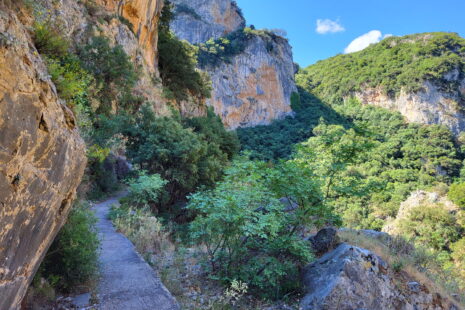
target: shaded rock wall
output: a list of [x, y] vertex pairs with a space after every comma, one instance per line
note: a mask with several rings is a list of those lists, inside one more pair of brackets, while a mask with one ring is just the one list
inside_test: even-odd
[[172, 29], [180, 39], [186, 40], [194, 44], [198, 43], [202, 43], [212, 38], [216, 39], [236, 30], [241, 28], [245, 25], [245, 21], [238, 8], [235, 3], [230, 0], [171, 0], [175, 7], [174, 11], [175, 15], [171, 25]]
[[73, 113], [60, 102], [42, 61], [35, 49], [25, 28], [13, 13], [2, 9], [0, 13], [0, 246], [0, 310], [17, 309], [37, 268], [51, 243], [66, 219], [86, 164], [85, 147], [76, 127]]

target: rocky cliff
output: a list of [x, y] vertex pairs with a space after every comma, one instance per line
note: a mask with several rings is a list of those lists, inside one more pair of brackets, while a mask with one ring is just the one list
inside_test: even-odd
[[461, 79], [458, 70], [457, 70], [446, 75], [447, 79], [459, 85], [458, 91], [452, 93], [443, 91], [435, 84], [428, 81], [424, 82], [421, 90], [417, 92], [411, 92], [403, 90], [397, 95], [393, 96], [389, 96], [383, 91], [381, 87], [375, 88], [367, 88], [354, 93], [355, 97], [363, 104], [369, 104], [399, 112], [410, 122], [426, 124], [440, 124], [446, 126], [456, 135], [465, 130], [465, 110], [462, 103], [462, 96], [465, 96], [465, 79]]
[[75, 125], [73, 113], [61, 103], [49, 78], [45, 67], [32, 42], [26, 29], [12, 12], [2, 9], [0, 13], [0, 197], [0, 309], [17, 309], [35, 272], [53, 239], [65, 221], [85, 167], [86, 158], [84, 144]]
[[127, 19], [131, 24], [133, 29], [132, 29], [138, 40], [139, 44], [143, 51], [143, 55], [149, 67], [150, 71], [155, 71], [156, 68], [158, 33], [158, 21], [163, 7], [164, 1], [160, 0], [96, 0], [96, 3], [102, 5], [109, 11], [114, 12]]
[[[245, 45], [241, 51], [230, 56], [227, 60], [215, 65], [209, 65], [201, 68], [209, 73], [213, 87], [212, 98], [207, 102], [222, 119], [225, 125], [232, 129], [271, 123], [272, 120], [281, 118], [291, 113], [290, 96], [296, 89], [294, 78], [295, 69], [292, 56], [292, 50], [287, 40], [275, 34], [257, 31], [249, 31], [247, 40], [240, 43]], [[178, 37], [185, 39], [192, 43], [203, 43], [211, 38], [217, 39], [234, 31], [242, 31], [245, 22], [239, 10], [234, 2], [230, 0], [212, 1], [199, 0], [193, 1], [175, 0], [175, 18], [171, 25], [172, 29]]]
[[415, 34], [399, 37], [389, 37], [358, 52], [340, 55], [321, 61], [300, 71], [297, 77], [298, 83], [308, 91], [330, 104], [337, 104], [348, 98], [356, 97], [364, 104], [371, 104], [392, 110], [399, 111], [408, 121], [426, 124], [438, 124], [447, 126], [456, 135], [465, 129], [465, 74], [463, 70], [465, 62], [465, 39], [454, 33], [436, 32]]
[[174, 18], [171, 27], [178, 37], [194, 44], [205, 42], [212, 38], [217, 39], [245, 26], [245, 21], [240, 10], [234, 1], [228, 0], [174, 0], [171, 2], [175, 5]]

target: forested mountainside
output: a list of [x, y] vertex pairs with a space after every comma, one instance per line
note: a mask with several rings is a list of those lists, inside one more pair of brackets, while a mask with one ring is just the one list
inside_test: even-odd
[[[292, 50], [282, 30], [259, 30], [247, 25], [239, 7], [232, 0], [33, 0], [7, 1], [0, 4], [0, 309], [102, 308], [120, 306], [135, 297], [144, 305], [163, 302], [146, 298], [164, 298], [165, 309], [371, 309], [381, 305], [397, 309], [458, 309], [465, 301], [465, 171], [463, 164], [465, 149], [461, 129], [463, 39], [453, 34], [434, 33], [387, 39], [360, 52], [327, 59], [299, 72], [292, 59]], [[136, 262], [150, 280], [138, 282], [128, 263]], [[421, 117], [412, 119], [399, 107], [404, 100]], [[100, 238], [103, 232], [119, 238], [118, 247]], [[132, 275], [128, 278], [115, 278], [117, 265]], [[425, 105], [439, 116], [433, 119]]]

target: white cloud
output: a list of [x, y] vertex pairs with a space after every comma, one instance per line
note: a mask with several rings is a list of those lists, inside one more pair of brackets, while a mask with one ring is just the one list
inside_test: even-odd
[[382, 35], [381, 31], [377, 30], [373, 30], [369, 32], [360, 36], [355, 39], [345, 48], [344, 52], [347, 53], [351, 53], [363, 50], [364, 49], [370, 45], [376, 43], [380, 42], [382, 39], [393, 36], [392, 34], [388, 34]]
[[317, 25], [316, 32], [320, 34], [334, 33], [341, 32], [345, 31], [345, 28], [338, 22], [340, 21], [335, 21], [328, 19], [318, 19], [316, 23]]

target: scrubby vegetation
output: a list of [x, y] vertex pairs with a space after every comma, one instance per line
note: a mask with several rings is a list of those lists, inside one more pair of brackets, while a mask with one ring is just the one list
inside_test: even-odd
[[169, 89], [173, 99], [180, 100], [186, 100], [189, 95], [199, 98], [209, 98], [211, 91], [211, 83], [207, 74], [196, 69], [197, 61], [198, 48], [185, 41], [179, 40], [170, 30], [169, 25], [173, 16], [171, 3], [166, 0], [159, 24], [159, 30], [158, 53], [160, 74], [164, 86]]
[[257, 30], [252, 27], [245, 27], [237, 30], [227, 35], [227, 36], [216, 39], [211, 39], [204, 43], [198, 44], [199, 50], [198, 60], [200, 67], [204, 68], [208, 66], [217, 66], [222, 63], [230, 63], [232, 57], [241, 53], [245, 50], [250, 41], [255, 37], [259, 37], [265, 40], [268, 51], [273, 51], [275, 42], [279, 36], [270, 30]]
[[459, 68], [463, 68], [465, 56], [465, 40], [457, 34], [439, 32], [418, 34], [401, 37], [390, 37], [359, 52], [336, 56], [319, 62], [301, 71], [297, 77], [298, 83], [314, 94], [319, 96], [329, 103], [340, 103], [347, 96], [366, 87], [374, 87], [381, 86], [386, 94], [393, 95], [398, 94], [403, 87], [407, 91], [417, 91], [421, 89], [424, 81], [432, 81], [445, 91], [455, 91], [457, 82], [447, 80], [445, 74]]
[[49, 282], [52, 287], [66, 291], [79, 289], [79, 286], [96, 280], [98, 268], [98, 252], [99, 242], [95, 227], [96, 219], [90, 209], [90, 205], [84, 202], [78, 202], [73, 207], [66, 223], [51, 246], [36, 276], [37, 279], [44, 278]]

